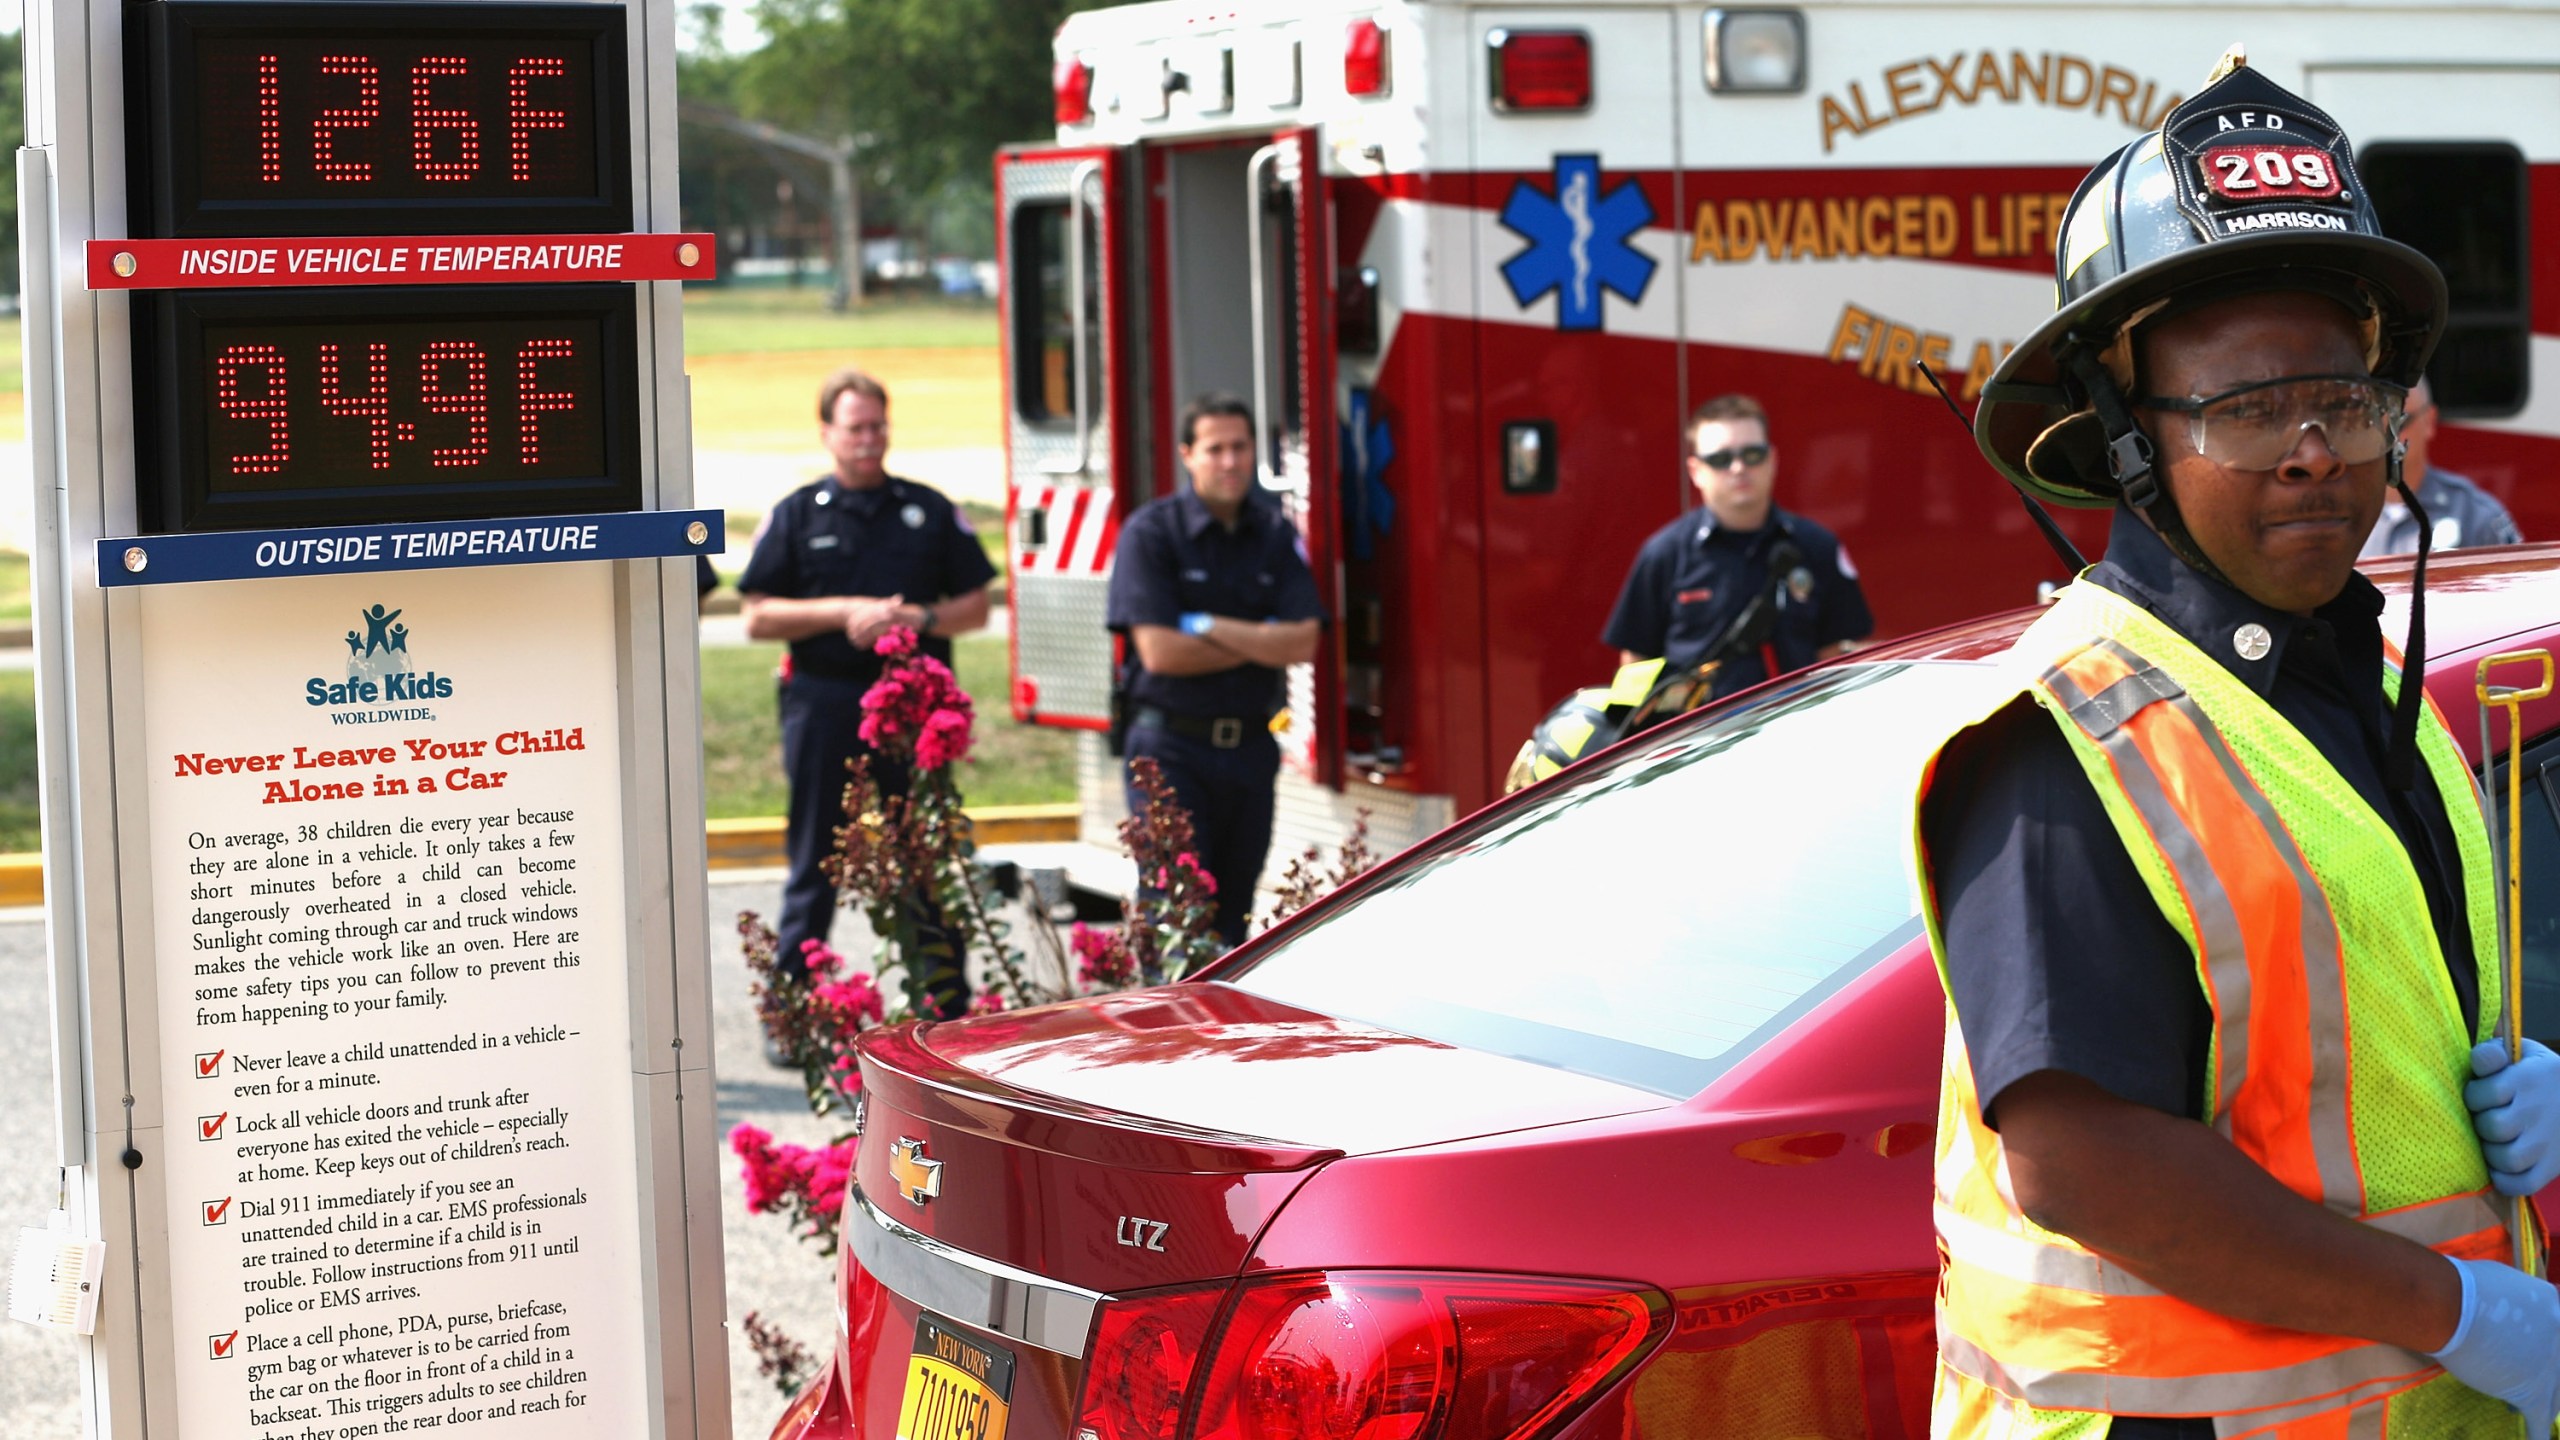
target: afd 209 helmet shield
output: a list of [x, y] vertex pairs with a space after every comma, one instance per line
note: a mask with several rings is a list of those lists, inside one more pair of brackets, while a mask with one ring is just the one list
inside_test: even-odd
[[2110, 461], [2111, 440], [2069, 355], [2127, 354], [2118, 341], [2128, 326], [2217, 298], [2255, 291], [2308, 290], [2334, 297], [2365, 321], [2372, 375], [2403, 387], [2417, 381], [2445, 320], [2443, 277], [2423, 254], [2384, 235], [2356, 171], [2352, 142], [2324, 111], [2242, 64], [2172, 110], [2161, 127], [2103, 161], [2082, 184], [2064, 218], [2056, 251], [2057, 310], [2005, 358], [1983, 389], [1975, 435], [1984, 453], [2015, 485], [2052, 504], [2107, 507], [2124, 497]]

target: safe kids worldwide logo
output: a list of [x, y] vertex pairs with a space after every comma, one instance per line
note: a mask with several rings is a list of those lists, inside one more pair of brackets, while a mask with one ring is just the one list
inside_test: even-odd
[[344, 633], [343, 677], [334, 682], [325, 676], [312, 676], [305, 685], [305, 701], [310, 706], [328, 708], [334, 724], [359, 724], [434, 719], [432, 710], [402, 703], [449, 698], [454, 692], [451, 678], [418, 667], [410, 649], [411, 631], [402, 618], [406, 611], [376, 603], [358, 612], [357, 625]]
[[1551, 290], [1557, 294], [1557, 325], [1562, 330], [1598, 330], [1603, 324], [1603, 291], [1613, 291], [1630, 303], [1640, 302], [1658, 263], [1633, 245], [1632, 237], [1655, 218], [1653, 208], [1636, 181], [1629, 179], [1604, 192], [1598, 155], [1560, 155], [1555, 158], [1552, 194], [1525, 179], [1517, 181], [1499, 216], [1500, 223], [1530, 243], [1499, 268], [1517, 304], [1526, 308]]

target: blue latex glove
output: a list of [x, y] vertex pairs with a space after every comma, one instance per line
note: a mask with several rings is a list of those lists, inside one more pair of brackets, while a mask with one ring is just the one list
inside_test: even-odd
[[2430, 1356], [2458, 1380], [2517, 1409], [2525, 1417], [2529, 1437], [2548, 1437], [2560, 1408], [2560, 1293], [2551, 1284], [2500, 1262], [2450, 1259], [2462, 1276], [2463, 1300], [2460, 1323], [2446, 1348]]
[[1193, 636], [1206, 636], [1213, 626], [1215, 617], [1207, 612], [1189, 612], [1181, 615], [1179, 623], [1182, 631]]
[[2560, 1056], [2536, 1040], [2524, 1039], [2521, 1058], [2510, 1064], [2503, 1042], [2493, 1041], [2476, 1046], [2470, 1058], [2475, 1079], [2466, 1086], [2465, 1097], [2496, 1190], [2510, 1196], [2533, 1196], [2560, 1175]]

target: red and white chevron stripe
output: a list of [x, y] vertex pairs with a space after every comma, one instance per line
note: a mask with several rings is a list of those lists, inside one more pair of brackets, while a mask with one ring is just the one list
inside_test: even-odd
[[1104, 573], [1116, 544], [1119, 522], [1113, 506], [1114, 491], [1108, 486], [1042, 485], [1022, 489], [1017, 496], [1018, 507], [1047, 511], [1046, 543], [1037, 547], [1025, 546], [1017, 550], [1016, 574], [1093, 576]]

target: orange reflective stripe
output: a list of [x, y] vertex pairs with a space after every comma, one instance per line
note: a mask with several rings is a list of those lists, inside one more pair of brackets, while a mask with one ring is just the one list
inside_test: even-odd
[[2235, 1432], [2376, 1400], [2425, 1383], [2444, 1372], [2420, 1357], [2393, 1347], [2358, 1343], [2341, 1350], [2267, 1368], [2168, 1375], [2135, 1374], [2117, 1370], [2045, 1370], [2016, 1355], [1997, 1359], [1949, 1327], [1941, 1331], [1941, 1364], [2039, 1408], [2088, 1411], [2120, 1415], [2208, 1415], [2233, 1417]]
[[2310, 1417], [2286, 1423], [2256, 1428], [2240, 1433], [2265, 1437], [2269, 1440], [2354, 1440], [2350, 1417], [2369, 1412], [2375, 1415], [2377, 1427], [2380, 1408], [2377, 1404], [2348, 1411], [2331, 1409]]
[[[2217, 1121], [2237, 1144], [2295, 1192], [2351, 1212], [2363, 1208], [2349, 1109], [2342, 946], [2325, 897], [2285, 824], [2203, 712], [2168, 675], [2113, 641], [2101, 641], [2048, 672], [2046, 679], [2075, 721], [2106, 752], [2125, 790], [2169, 861], [2192, 908], [2199, 890], [2265, 898], [2247, 907], [2239, 924], [2245, 965], [2228, 965], [2208, 950], [2200, 967], [2217, 1018], [2247, 1015], [2247, 1025], [2218, 1025]], [[2091, 697], [2085, 686], [2103, 680], [2108, 688]], [[2108, 702], [2129, 692], [2137, 703]]]
[[2180, 821], [2147, 757], [2134, 747], [2110, 744], [2128, 717], [2103, 700], [2130, 670], [2114, 652], [2091, 648], [2041, 677], [2043, 686], [2083, 730], [2099, 743], [2120, 789], [2128, 795], [2154, 846], [2171, 860], [2171, 874], [2198, 950], [2199, 969], [2216, 1017], [2214, 1069], [2216, 1116], [2227, 1113], [2248, 1066], [2248, 1036], [2238, 1017], [2247, 1013], [2250, 975], [2235, 902], [2206, 858], [2199, 839]]

